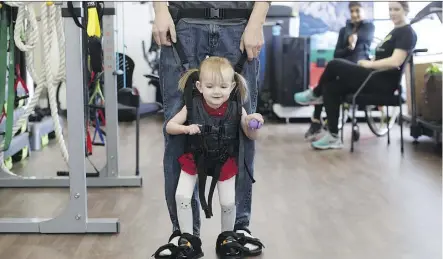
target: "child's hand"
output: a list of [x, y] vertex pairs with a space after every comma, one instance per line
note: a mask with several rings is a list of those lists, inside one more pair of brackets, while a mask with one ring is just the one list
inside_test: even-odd
[[261, 114], [257, 113], [255, 113], [247, 115], [245, 119], [246, 121], [246, 125], [249, 125], [250, 121], [255, 120], [257, 120], [258, 121], [260, 125], [264, 124], [264, 120]]
[[191, 124], [193, 125], [184, 126], [184, 134], [194, 135], [200, 133], [200, 129], [198, 125], [196, 124]]

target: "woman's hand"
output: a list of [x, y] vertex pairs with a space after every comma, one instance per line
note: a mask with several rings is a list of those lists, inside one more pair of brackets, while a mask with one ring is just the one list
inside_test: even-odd
[[358, 65], [366, 68], [372, 68], [373, 62], [374, 61], [366, 60], [359, 60], [358, 63]]

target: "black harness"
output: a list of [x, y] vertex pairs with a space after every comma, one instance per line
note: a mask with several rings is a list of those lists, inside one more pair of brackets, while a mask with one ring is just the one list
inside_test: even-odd
[[[195, 87], [195, 82], [200, 78], [197, 72], [189, 77], [184, 90], [184, 102], [187, 108], [187, 125], [199, 124], [201, 133], [197, 135], [187, 136], [187, 152], [192, 153], [196, 164], [199, 181], [199, 197], [202, 208], [207, 218], [212, 217], [212, 200], [215, 187], [219, 179], [222, 167], [230, 157], [236, 157], [237, 164], [239, 170], [238, 177], [242, 177], [243, 168], [245, 167], [252, 181], [255, 182], [244, 161], [244, 155], [243, 134], [241, 126], [242, 107], [242, 99], [237, 86], [232, 92], [228, 102], [228, 110], [222, 118], [214, 118], [208, 115], [204, 108], [202, 96]], [[189, 63], [182, 46], [177, 38], [177, 42], [173, 45], [181, 61], [183, 71], [189, 70]], [[235, 72], [241, 73], [244, 65], [247, 59], [247, 55], [244, 51], [234, 68]], [[210, 188], [207, 203], [205, 197], [205, 189], [207, 176], [213, 176]]]

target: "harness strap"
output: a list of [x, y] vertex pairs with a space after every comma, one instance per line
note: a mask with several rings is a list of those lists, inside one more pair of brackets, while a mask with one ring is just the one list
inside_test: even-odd
[[209, 210], [208, 204], [207, 204], [205, 196], [206, 184], [207, 174], [205, 166], [204, 157], [196, 156], [194, 156], [196, 160], [197, 165], [198, 179], [199, 183], [198, 187], [199, 191], [199, 198], [201, 205], [201, 206], [204, 211], [207, 218], [211, 218], [212, 214]]
[[187, 111], [187, 121], [189, 122], [191, 119], [193, 112], [193, 93], [195, 81], [199, 80], [198, 79], [198, 75], [194, 75], [190, 77], [186, 83], [185, 89], [184, 92], [184, 98]]
[[215, 188], [220, 177], [221, 171], [222, 166], [224, 165], [228, 158], [228, 154], [223, 154], [220, 159], [215, 166], [212, 177], [212, 179], [208, 196], [208, 201], [205, 197], [206, 183], [207, 175], [206, 168], [207, 170], [205, 160], [208, 158], [203, 154], [199, 154], [197, 161], [197, 166], [199, 185], [199, 197], [202, 208], [205, 213], [207, 219], [213, 217], [212, 206], [212, 201]]

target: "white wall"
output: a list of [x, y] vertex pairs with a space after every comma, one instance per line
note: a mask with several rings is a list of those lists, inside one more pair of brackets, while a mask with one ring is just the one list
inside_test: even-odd
[[142, 46], [142, 42], [144, 39], [147, 50], [151, 44], [152, 26], [151, 22], [153, 19], [152, 3], [139, 4], [141, 2], [115, 2], [116, 8], [116, 51], [123, 53], [123, 52], [134, 60], [135, 65], [135, 69], [133, 77], [133, 85], [139, 90], [141, 98], [143, 102], [155, 102], [155, 89], [147, 85], [147, 79], [142, 75], [149, 73], [150, 69], [143, 56]]

